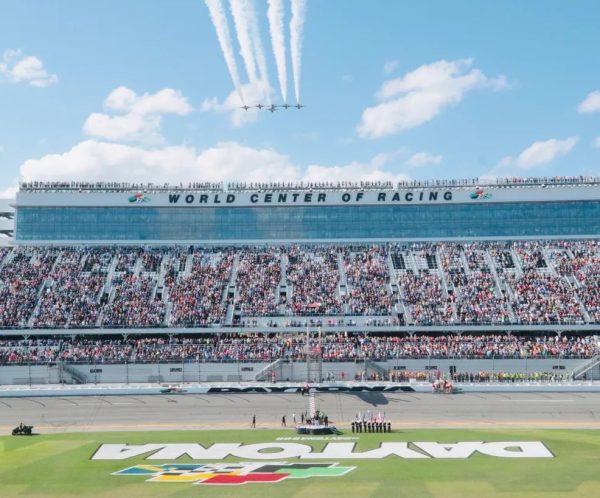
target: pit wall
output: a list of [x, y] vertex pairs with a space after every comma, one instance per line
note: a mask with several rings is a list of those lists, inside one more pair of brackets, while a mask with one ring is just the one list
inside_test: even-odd
[[[68, 384], [81, 383], [96, 384], [163, 383], [238, 382], [253, 382], [258, 374], [266, 368], [268, 363], [155, 363], [141, 364], [96, 364], [38, 365], [0, 366], [0, 385], [15, 385]], [[419, 360], [395, 360], [367, 365], [367, 378], [364, 377], [365, 364], [352, 362], [322, 363], [321, 376], [323, 380], [349, 381], [357, 380], [370, 380], [372, 374], [377, 372], [376, 366], [383, 371], [412, 372], [430, 372], [435, 376], [438, 369], [442, 376], [450, 373], [452, 367], [458, 372], [475, 373], [479, 372], [500, 373], [516, 373], [553, 372], [559, 375], [566, 375], [587, 360], [542, 359], [512, 360], [476, 360], [423, 359]], [[283, 362], [273, 367], [275, 381], [303, 382], [308, 379], [306, 362]], [[315, 367], [314, 363], [311, 368], [311, 381], [317, 381]], [[274, 380], [269, 370], [263, 380]]]

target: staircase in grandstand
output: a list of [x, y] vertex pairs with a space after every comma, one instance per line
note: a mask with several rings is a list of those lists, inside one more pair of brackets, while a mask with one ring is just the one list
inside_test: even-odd
[[322, 374], [322, 357], [321, 353], [311, 352], [307, 354], [307, 382], [321, 382], [323, 377]]
[[255, 381], [271, 381], [273, 374], [285, 361], [284, 359], [280, 358], [269, 364], [257, 373], [255, 375]]
[[308, 329], [306, 335], [306, 353], [307, 381], [309, 383], [320, 382], [323, 380], [322, 371], [322, 360], [321, 337], [321, 330], [319, 330], [317, 338], [311, 338]]
[[66, 373], [72, 379], [72, 383], [79, 384], [86, 384], [88, 381], [86, 376], [75, 368], [67, 363], [62, 361], [58, 363], [61, 379], [66, 382], [65, 375]]
[[369, 371], [374, 372], [379, 375], [382, 379], [386, 379], [388, 375], [388, 370], [382, 367], [374, 361], [370, 360], [365, 360], [365, 372], [368, 379], [369, 377]]
[[591, 373], [591, 379], [594, 380], [593, 371], [594, 369], [600, 366], [600, 355], [597, 355], [592, 358], [577, 368], [573, 370], [572, 375], [573, 380], [583, 380], [589, 378], [587, 373]]

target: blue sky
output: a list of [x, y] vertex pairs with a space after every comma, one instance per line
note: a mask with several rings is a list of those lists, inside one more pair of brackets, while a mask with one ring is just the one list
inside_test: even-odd
[[[471, 177], [475, 176], [600, 174], [600, 92], [600, 29], [600, 3], [595, 1], [489, 1], [424, 2], [337, 0], [308, 0], [302, 47], [301, 100], [307, 107], [274, 112], [241, 110], [206, 6], [202, 0], [2, 1], [0, 8], [0, 192], [7, 194], [19, 178], [156, 181], [225, 180], [333, 180]], [[266, 60], [272, 102], [282, 103], [267, 18], [267, 0], [255, 0], [254, 4]], [[290, 0], [284, 0], [289, 103], [295, 103], [289, 49]], [[248, 76], [239, 51], [229, 1], [224, 0], [241, 80], [248, 85]], [[248, 104], [256, 103], [257, 88], [244, 86]]]

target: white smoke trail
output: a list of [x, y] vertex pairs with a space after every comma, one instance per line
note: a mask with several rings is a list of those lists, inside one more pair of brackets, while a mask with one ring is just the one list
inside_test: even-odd
[[271, 105], [270, 87], [268, 74], [265, 54], [260, 34], [253, 0], [246, 0], [247, 11], [246, 11], [249, 30], [258, 69], [258, 76], [261, 93], [266, 101], [267, 105]]
[[240, 53], [243, 59], [250, 83], [256, 84], [257, 80], [256, 66], [252, 41], [250, 35], [247, 12], [246, 10], [247, 4], [246, 0], [230, 0], [230, 6], [236, 30], [238, 42], [240, 46]]
[[227, 20], [221, 0], [204, 0], [215, 28], [219, 43], [221, 47], [230, 76], [242, 103], [245, 104], [242, 91], [231, 39]]
[[296, 102], [300, 103], [300, 93], [301, 59], [303, 36], [303, 31], [306, 12], [306, 0], [291, 0], [291, 10], [292, 14], [290, 22], [290, 48], [292, 64]]
[[267, 14], [269, 22], [272, 46], [277, 68], [281, 94], [283, 102], [287, 104], [287, 79], [286, 56], [286, 50], [284, 28], [284, 21], [283, 0], [268, 0], [268, 10]]

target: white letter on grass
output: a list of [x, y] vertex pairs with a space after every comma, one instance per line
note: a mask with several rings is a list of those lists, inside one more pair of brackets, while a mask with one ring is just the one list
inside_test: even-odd
[[423, 450], [434, 458], [447, 459], [465, 459], [470, 457], [474, 453], [478, 451], [482, 442], [459, 442], [455, 444], [448, 444], [433, 442], [414, 442], [413, 444]]
[[544, 444], [540, 441], [533, 441], [529, 442], [489, 442], [481, 444], [478, 450], [480, 453], [501, 458], [554, 458], [554, 456]]
[[122, 460], [144, 454], [148, 452], [155, 451], [166, 446], [163, 444], [155, 444], [133, 445], [130, 446], [125, 444], [102, 444], [92, 457], [92, 460]]
[[225, 458], [236, 450], [240, 445], [240, 443], [234, 443], [232, 444], [214, 444], [210, 447], [206, 448], [199, 444], [172, 444], [164, 445], [163, 449], [152, 455], [147, 459], [158, 460], [175, 460], [186, 455], [195, 460], [211, 459], [212, 460], [220, 460]]
[[416, 451], [409, 449], [406, 442], [398, 443], [381, 443], [380, 448], [363, 452], [354, 452], [355, 443], [328, 443], [321, 453], [312, 453], [308, 455], [301, 456], [301, 458], [306, 459], [312, 458], [319, 459], [380, 459], [388, 456], [393, 455], [408, 459], [419, 459], [430, 458], [428, 456]]
[[[311, 452], [312, 448], [307, 445], [295, 443], [265, 443], [261, 444], [252, 444], [243, 446], [235, 450], [233, 454], [238, 457], [242, 458], [262, 460], [275, 459], [284, 459], [300, 457], [302, 458]], [[274, 448], [279, 449], [281, 451], [273, 452], [261, 452], [262, 450]]]

